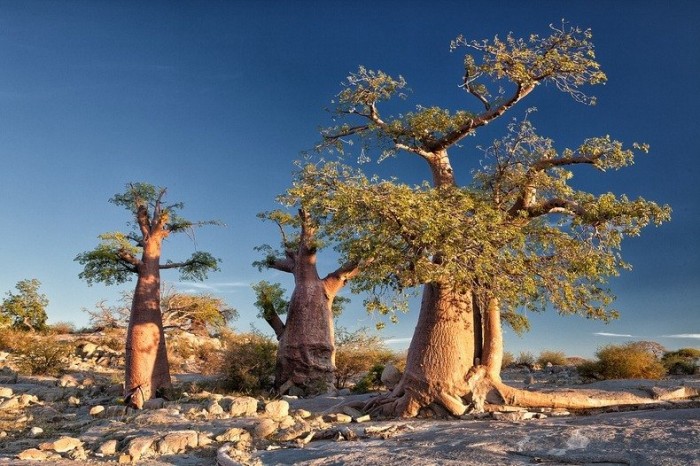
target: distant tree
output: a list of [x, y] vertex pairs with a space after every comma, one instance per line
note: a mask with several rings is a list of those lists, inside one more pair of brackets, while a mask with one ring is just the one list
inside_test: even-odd
[[[161, 288], [161, 308], [164, 330], [177, 329], [201, 335], [217, 332], [226, 326], [230, 321], [234, 320], [239, 316], [237, 310], [227, 305], [223, 299], [209, 295], [177, 292], [173, 287], [164, 284]], [[130, 314], [130, 305], [133, 300], [133, 291], [125, 291], [118, 305], [108, 306], [105, 301], [101, 301], [96, 304], [95, 309], [83, 309], [88, 315], [91, 326], [96, 329], [121, 328], [127, 328]]]
[[36, 331], [43, 330], [46, 326], [47, 317], [46, 308], [49, 302], [45, 295], [39, 292], [41, 284], [39, 280], [35, 279], [26, 279], [18, 282], [15, 287], [18, 291], [16, 294], [8, 291], [0, 307], [0, 327], [7, 326], [22, 330]]
[[[312, 215], [303, 208], [299, 208], [296, 216], [280, 210], [259, 214], [261, 218], [276, 223], [281, 233], [283, 251], [277, 251], [268, 245], [257, 248], [267, 254], [264, 259], [254, 263], [259, 269], [268, 268], [292, 274], [296, 283], [289, 303], [282, 302], [278, 287], [262, 281], [256, 288], [258, 299], [257, 304], [262, 316], [274, 330], [279, 341], [275, 382], [275, 387], [283, 393], [295, 386], [308, 392], [317, 392], [332, 386], [334, 379], [335, 350], [333, 318], [343, 301], [336, 299], [337, 294], [359, 270], [358, 262], [347, 262], [323, 278], [319, 276], [317, 268], [317, 253], [323, 244], [318, 235], [318, 229], [321, 219]], [[290, 207], [300, 205], [295, 196], [280, 196], [282, 203]], [[287, 312], [285, 323], [278, 317], [281, 311]], [[295, 232], [290, 235], [286, 229], [290, 229]]]
[[79, 254], [76, 259], [84, 268], [79, 276], [90, 284], [98, 281], [109, 285], [129, 281], [135, 274], [137, 281], [131, 307], [126, 343], [125, 399], [128, 405], [140, 409], [145, 401], [151, 398], [157, 390], [169, 387], [171, 383], [161, 310], [161, 290], [160, 271], [166, 269], [178, 269], [183, 280], [205, 280], [209, 271], [218, 270], [218, 260], [206, 252], [197, 251], [187, 260], [180, 262], [167, 261], [161, 264], [162, 241], [171, 234], [188, 232], [197, 227], [218, 224], [214, 221], [194, 222], [180, 217], [177, 212], [183, 208], [183, 203], [165, 204], [166, 189], [143, 183], [130, 183], [123, 194], [117, 194], [109, 200], [114, 204], [126, 208], [133, 216], [133, 230], [127, 233], [114, 232], [101, 235], [101, 243], [93, 250]]

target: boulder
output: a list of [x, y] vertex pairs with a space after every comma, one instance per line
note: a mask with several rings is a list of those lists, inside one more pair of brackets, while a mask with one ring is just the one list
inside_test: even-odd
[[[143, 457], [152, 456], [154, 452], [152, 447], [157, 438], [154, 436], [141, 436], [132, 439], [128, 444], [125, 451], [130, 458], [130, 461], [137, 462]], [[120, 462], [122, 460], [120, 456]]]
[[221, 434], [216, 437], [216, 441], [221, 442], [229, 442], [250, 441], [251, 437], [250, 433], [244, 429], [235, 427], [227, 430]]
[[279, 420], [289, 415], [289, 403], [285, 400], [273, 400], [275, 401], [268, 402], [265, 406], [265, 412], [270, 418]]
[[17, 458], [21, 460], [38, 461], [44, 461], [48, 459], [52, 456], [52, 452], [43, 451], [35, 448], [31, 448], [23, 451], [18, 454]]
[[231, 405], [229, 409], [229, 413], [233, 416], [251, 416], [257, 414], [257, 409], [258, 403], [256, 399], [251, 397], [234, 397], [231, 401]]
[[162, 455], [171, 454], [176, 454], [184, 452], [188, 448], [195, 448], [198, 444], [198, 435], [196, 431], [188, 430], [184, 431], [171, 432], [158, 441], [157, 452]]
[[11, 398], [13, 395], [13, 391], [11, 388], [7, 387], [0, 387], [0, 398]]
[[392, 390], [399, 382], [401, 380], [402, 374], [393, 364], [387, 363], [384, 368], [381, 375], [381, 381], [387, 389]]
[[116, 454], [118, 443], [116, 439], [111, 439], [103, 443], [97, 448], [96, 453], [103, 456], [111, 456]]
[[254, 430], [254, 434], [255, 438], [259, 439], [263, 439], [273, 434], [277, 430], [278, 426], [277, 422], [276, 422], [271, 419], [267, 418], [263, 418], [258, 421], [255, 425]]

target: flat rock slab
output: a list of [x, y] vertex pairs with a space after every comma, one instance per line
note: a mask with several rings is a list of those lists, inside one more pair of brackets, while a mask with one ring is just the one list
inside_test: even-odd
[[447, 465], [501, 466], [548, 464], [664, 466], [679, 465], [700, 466], [700, 454], [697, 440], [700, 436], [700, 407], [691, 409], [647, 410], [517, 422], [481, 421], [414, 421], [409, 423], [413, 430], [408, 429], [389, 439], [365, 439], [341, 442], [327, 441], [312, 442], [302, 449], [286, 449], [260, 452], [256, 455], [264, 465], [362, 465], [385, 466], [401, 464], [406, 466]]

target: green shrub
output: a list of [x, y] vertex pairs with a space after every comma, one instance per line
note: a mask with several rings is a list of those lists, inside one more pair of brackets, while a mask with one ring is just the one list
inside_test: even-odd
[[381, 376], [385, 366], [384, 364], [375, 364], [352, 388], [352, 392], [361, 394], [379, 390], [382, 386]]
[[655, 358], [653, 354], [633, 342], [622, 345], [608, 345], [598, 349], [596, 353], [597, 361], [585, 363], [577, 367], [581, 376], [602, 379], [661, 379], [666, 373], [665, 367]]
[[562, 351], [557, 351], [543, 350], [537, 359], [537, 363], [544, 368], [549, 362], [553, 365], [567, 365], [567, 359], [565, 353]]
[[267, 336], [257, 333], [247, 333], [243, 334], [230, 334], [225, 337], [225, 350], [223, 360], [223, 366], [221, 371], [224, 377], [226, 388], [243, 393], [255, 393], [271, 389], [273, 385], [276, 361], [277, 343]]
[[662, 363], [667, 370], [669, 374], [676, 375], [682, 375], [684, 374], [691, 375], [695, 373], [696, 367], [695, 360], [700, 357], [700, 349], [690, 348], [683, 348], [676, 351], [668, 352], [663, 355], [662, 359]]

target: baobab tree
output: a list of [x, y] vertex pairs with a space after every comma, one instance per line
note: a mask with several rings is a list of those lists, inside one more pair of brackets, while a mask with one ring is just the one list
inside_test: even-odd
[[[413, 416], [434, 402], [456, 415], [464, 413], [470, 402], [480, 406], [491, 392], [512, 403], [516, 392], [501, 383], [499, 373], [502, 354], [501, 319], [523, 324], [514, 310], [522, 306], [541, 307], [548, 301], [562, 313], [579, 313], [591, 318], [610, 319], [616, 314], [607, 308], [611, 298], [604, 287], [606, 279], [626, 267], [618, 252], [622, 237], [637, 235], [643, 226], [668, 220], [670, 209], [641, 199], [633, 200], [608, 194], [599, 196], [575, 190], [567, 184], [573, 166], [586, 165], [601, 169], [616, 169], [631, 164], [634, 150], [647, 150], [642, 144], [629, 149], [608, 137], [588, 138], [578, 148], [556, 151], [551, 141], [537, 135], [528, 120], [510, 127], [509, 135], [486, 152], [493, 162], [476, 174], [473, 184], [458, 187], [450, 158], [463, 139], [503, 115], [545, 82], [582, 103], [595, 102], [580, 87], [601, 83], [607, 79], [595, 58], [590, 31], [562, 26], [546, 37], [531, 35], [527, 40], [512, 38], [470, 42], [459, 36], [452, 44], [454, 50], [465, 47], [477, 55], [465, 54], [462, 88], [482, 108], [472, 111], [420, 106], [397, 117], [383, 117], [379, 105], [402, 92], [406, 80], [363, 68], [350, 75], [338, 97], [337, 117], [349, 122], [324, 130], [321, 147], [343, 150], [350, 139], [359, 142], [365, 156], [374, 144], [382, 148], [381, 158], [402, 152], [416, 155], [427, 163], [433, 182], [417, 187], [365, 178], [362, 174], [335, 164], [305, 167], [296, 188], [330, 218], [327, 234], [336, 236], [347, 259], [356, 260], [367, 255], [378, 258], [352, 282], [362, 291], [403, 290], [423, 284], [423, 299], [402, 382], [389, 395], [373, 401], [368, 409], [390, 415]], [[553, 398], [518, 393], [518, 404], [544, 405], [581, 404], [581, 400]], [[490, 77], [504, 89], [494, 96], [484, 81]], [[390, 309], [378, 299], [369, 301], [376, 310]]]
[[160, 270], [179, 269], [181, 278], [187, 280], [205, 280], [208, 272], [218, 270], [218, 260], [208, 252], [195, 251], [190, 258], [182, 262], [161, 261], [162, 241], [171, 234], [187, 232], [199, 226], [219, 224], [215, 221], [191, 221], [179, 216], [177, 212], [183, 208], [183, 203], [165, 204], [166, 189], [143, 183], [130, 183], [123, 194], [117, 194], [109, 200], [112, 204], [126, 208], [133, 216], [133, 232], [113, 232], [100, 235], [101, 243], [93, 250], [79, 254], [75, 260], [85, 267], [79, 276], [90, 284], [100, 282], [110, 285], [129, 281], [135, 275], [137, 279], [132, 301], [126, 340], [125, 400], [129, 406], [140, 409], [156, 392], [170, 386], [171, 382], [161, 311], [161, 287]]
[[[347, 282], [358, 273], [360, 263], [348, 261], [324, 277], [320, 277], [317, 268], [317, 252], [323, 246], [318, 236], [319, 222], [305, 208], [300, 208], [295, 216], [279, 210], [260, 214], [261, 218], [277, 223], [281, 234], [283, 251], [276, 251], [268, 245], [260, 246], [259, 250], [266, 252], [266, 258], [254, 263], [259, 269], [268, 268], [292, 274], [294, 278], [294, 289], [288, 302], [284, 300], [281, 288], [263, 281], [256, 285], [257, 305], [263, 317], [273, 330], [279, 342], [274, 385], [281, 395], [295, 387], [307, 393], [325, 392], [333, 387], [335, 364], [334, 326], [333, 317], [341, 301], [337, 295]], [[282, 196], [283, 203], [295, 205], [293, 198]], [[290, 227], [295, 233], [290, 236], [286, 231]], [[282, 321], [280, 314], [286, 314], [286, 320]]]

